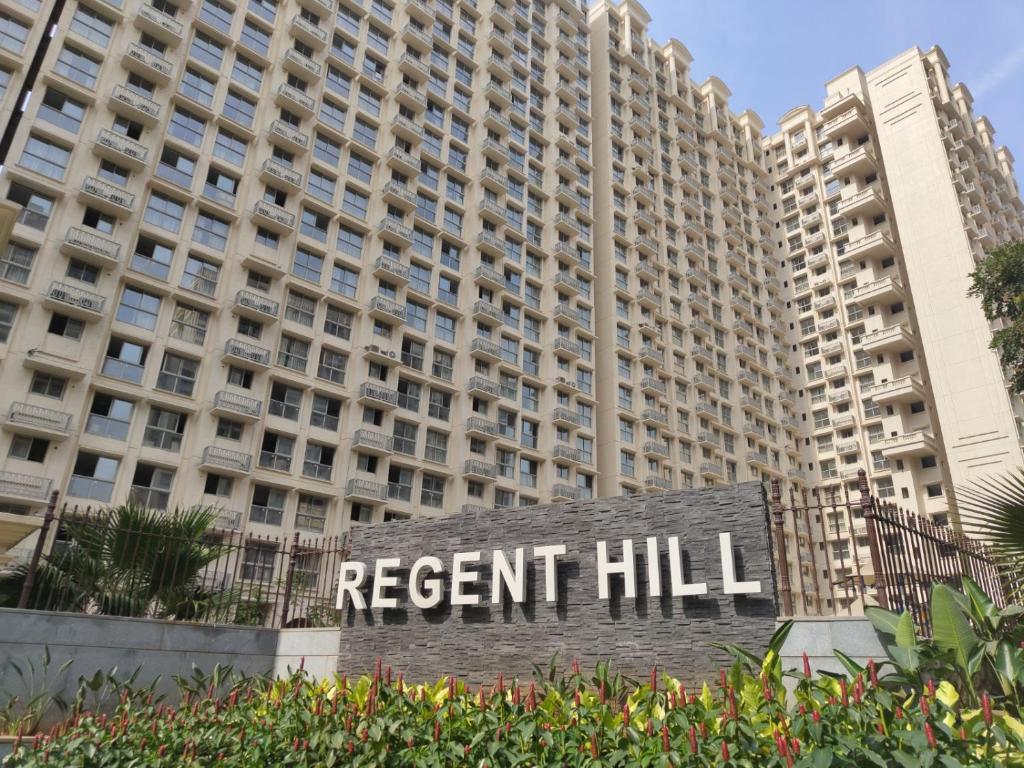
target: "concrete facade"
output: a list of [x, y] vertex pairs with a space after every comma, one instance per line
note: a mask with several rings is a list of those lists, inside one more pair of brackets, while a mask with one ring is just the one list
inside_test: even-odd
[[[691, 679], [711, 679], [726, 657], [711, 644], [732, 641], [759, 653], [774, 630], [776, 613], [763, 497], [758, 483], [733, 486], [635, 497], [611, 498], [482, 514], [460, 514], [441, 520], [372, 526], [358, 532], [353, 541], [352, 559], [366, 562], [371, 574], [377, 557], [400, 557], [403, 583], [414, 560], [429, 553], [446, 563], [446, 590], [451, 584], [451, 553], [480, 550], [487, 564], [491, 550], [525, 546], [528, 579], [525, 604], [512, 603], [505, 594], [500, 605], [491, 604], [489, 565], [480, 566], [480, 605], [455, 607], [446, 601], [434, 609], [418, 609], [398, 590], [399, 608], [357, 611], [348, 601], [340, 636], [339, 669], [364, 669], [380, 657], [412, 680], [452, 673], [475, 683], [492, 682], [499, 673], [529, 678], [535, 663], [543, 668], [556, 654], [563, 668], [576, 657], [586, 669], [609, 658], [621, 673], [641, 677], [655, 664]], [[595, 542], [606, 541], [612, 559], [621, 560], [621, 539], [633, 539], [638, 586], [635, 600], [623, 597], [621, 577], [613, 577], [608, 601], [598, 599]], [[743, 562], [741, 580], [760, 580], [762, 592], [756, 595], [724, 595], [718, 533], [729, 532]], [[668, 536], [679, 536], [687, 583], [707, 582], [708, 593], [702, 597], [671, 598], [668, 588]], [[559, 559], [557, 602], [545, 602], [545, 576], [530, 558], [533, 546], [565, 543], [568, 553]], [[648, 588], [645, 537], [659, 536], [663, 597], [652, 596]]]
[[[14, 220], [0, 256], [0, 551], [32, 531], [51, 490], [70, 503], [95, 506], [133, 497], [159, 509], [200, 502], [222, 508], [219, 526], [272, 536], [338, 534], [360, 524], [774, 478], [793, 488], [854, 482], [857, 468], [867, 468], [873, 493], [944, 522], [951, 516], [955, 483], [1021, 463], [1017, 399], [1008, 396], [979, 306], [964, 296], [968, 271], [987, 249], [1023, 233], [1011, 158], [962, 86], [951, 84], [941, 50], [907, 52], [869, 72], [856, 67], [828, 82], [822, 108], [796, 107], [768, 137], [758, 116], [731, 108], [728, 86], [717, 78], [693, 82], [690, 54], [680, 41], [655, 42], [641, 4], [475, 0], [197, 0], [0, 0], [7, 35], [0, 36], [0, 117], [25, 106], [0, 176], [0, 233]], [[863, 526], [829, 517], [827, 536], [797, 531], [832, 558], [834, 578], [867, 553]], [[17, 97], [52, 14], [57, 23], [23, 106]], [[827, 570], [796, 562], [808, 578], [827, 579]]]

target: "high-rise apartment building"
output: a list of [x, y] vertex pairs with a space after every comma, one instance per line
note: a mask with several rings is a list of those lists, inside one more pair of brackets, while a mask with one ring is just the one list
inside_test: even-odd
[[[1007, 394], [980, 308], [966, 297], [967, 274], [986, 248], [1021, 234], [1021, 206], [1008, 151], [993, 146], [991, 125], [973, 117], [967, 89], [949, 84], [941, 51], [910, 51], [870, 72], [853, 69], [830, 82], [823, 109], [795, 108], [769, 137], [756, 114], [730, 110], [728, 87], [715, 77], [696, 83], [684, 45], [650, 40], [648, 15], [637, 2], [489, 0], [0, 0], [3, 115], [23, 113], [7, 144], [0, 193], [16, 220], [0, 260], [0, 515], [26, 522], [55, 489], [70, 503], [99, 505], [134, 497], [156, 508], [202, 502], [223, 508], [221, 523], [262, 534], [339, 533], [352, 523], [767, 478], [794, 485], [847, 482], [864, 466], [877, 494], [941, 518], [949, 514], [952, 484], [991, 469], [1021, 464], [1016, 400]], [[822, 546], [837, 565], [817, 578], [839, 578], [867, 540], [829, 520]]]
[[691, 56], [679, 41], [658, 45], [645, 34], [650, 18], [639, 4], [628, 0], [618, 5], [600, 3], [591, 9], [596, 170], [595, 205], [602, 213], [595, 239], [598, 351], [598, 446], [599, 490], [608, 495], [800, 474], [792, 381], [784, 365], [787, 351], [779, 271], [770, 212], [769, 181], [761, 147], [763, 123], [749, 111], [736, 116], [729, 110], [727, 86], [715, 77], [700, 85], [690, 78]]

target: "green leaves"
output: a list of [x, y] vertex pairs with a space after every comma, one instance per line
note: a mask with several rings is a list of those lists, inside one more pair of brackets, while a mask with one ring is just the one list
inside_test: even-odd
[[931, 609], [933, 642], [939, 649], [952, 652], [957, 663], [964, 672], [968, 670], [970, 659], [978, 646], [979, 638], [962, 610], [953, 590], [943, 584], [935, 584], [932, 589], [930, 605]]

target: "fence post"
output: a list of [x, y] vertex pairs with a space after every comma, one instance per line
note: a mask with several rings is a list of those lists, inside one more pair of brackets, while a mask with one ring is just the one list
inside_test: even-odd
[[879, 604], [882, 608], [889, 609], [884, 566], [876, 524], [875, 509], [870, 495], [866, 472], [863, 468], [858, 473], [858, 487], [860, 494], [860, 503], [865, 520], [869, 543], [869, 548], [873, 566], [876, 595]]
[[51, 494], [31, 559], [28, 568], [17, 607], [21, 609], [27, 608], [38, 569], [39, 564], [49, 531], [55, 516], [55, 511], [58, 498], [58, 491], [54, 490]]
[[299, 532], [295, 531], [290, 550], [285, 554], [288, 558], [288, 562], [283, 596], [280, 628], [284, 629], [288, 621], [289, 607], [293, 585], [294, 572], [295, 566], [295, 550], [297, 549], [299, 541]]
[[788, 617], [793, 616], [793, 603], [788, 561], [781, 490], [779, 479], [771, 479], [771, 518], [774, 531], [775, 545], [778, 555], [779, 569], [779, 589], [782, 602], [784, 615]]

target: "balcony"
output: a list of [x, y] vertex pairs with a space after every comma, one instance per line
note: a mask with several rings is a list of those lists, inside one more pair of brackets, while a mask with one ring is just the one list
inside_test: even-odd
[[647, 457], [662, 458], [669, 458], [670, 455], [668, 447], [663, 443], [658, 441], [646, 441], [643, 445], [643, 452]]
[[230, 339], [225, 342], [224, 357], [263, 368], [268, 368], [271, 364], [271, 354], [270, 350], [236, 339]]
[[294, 191], [301, 190], [303, 183], [303, 174], [289, 166], [272, 158], [265, 159], [261, 165], [260, 174], [261, 180], [277, 184], [282, 184], [290, 188]]
[[664, 354], [659, 350], [649, 344], [642, 344], [639, 351], [639, 356], [642, 361], [656, 364], [660, 366], [664, 364]]
[[885, 199], [880, 190], [874, 187], [870, 187], [839, 201], [836, 213], [845, 217], [866, 216], [873, 216], [885, 211]]
[[281, 83], [276, 92], [276, 103], [283, 108], [292, 110], [307, 117], [312, 116], [315, 112], [315, 108], [316, 102], [311, 96], [287, 83]]
[[299, 152], [305, 152], [309, 147], [309, 136], [296, 128], [289, 123], [279, 119], [275, 119], [270, 125], [268, 129], [268, 137], [271, 142], [275, 142], [280, 144], [286, 149]]
[[916, 376], [906, 376], [892, 381], [876, 383], [869, 389], [864, 391], [864, 395], [869, 395], [876, 404], [881, 405], [896, 403], [914, 402], [922, 400], [924, 396], [924, 389], [920, 378]]
[[24, 434], [30, 434], [46, 438], [64, 439], [70, 433], [72, 420], [71, 414], [22, 402], [13, 402], [10, 407], [6, 419], [5, 426], [13, 431]]
[[650, 424], [655, 424], [662, 427], [668, 428], [670, 423], [667, 415], [661, 411], [656, 409], [649, 408], [643, 410], [641, 413], [641, 420]]
[[61, 248], [62, 252], [79, 257], [86, 261], [108, 268], [114, 267], [119, 263], [121, 246], [118, 242], [104, 237], [95, 233], [91, 230], [77, 227], [70, 227], [66, 232]]
[[386, 201], [404, 211], [410, 211], [416, 209], [416, 194], [407, 186], [399, 182], [391, 180], [387, 182], [383, 189], [383, 196]]
[[409, 281], [409, 268], [401, 262], [393, 258], [386, 256], [379, 256], [374, 263], [374, 275], [385, 280], [399, 283], [403, 285]]
[[880, 443], [883, 455], [887, 459], [934, 454], [938, 452], [938, 447], [934, 437], [931, 433], [924, 430], [919, 430], [900, 435], [884, 438]]
[[173, 71], [172, 63], [148, 49], [136, 43], [129, 43], [122, 57], [122, 62], [125, 68], [151, 80], [164, 84], [170, 81]]
[[846, 297], [848, 301], [852, 301], [864, 306], [882, 303], [891, 303], [904, 300], [905, 294], [902, 284], [890, 275], [881, 279], [853, 288]]
[[552, 349], [557, 352], [563, 352], [573, 357], [578, 358], [583, 357], [583, 348], [581, 344], [568, 338], [559, 336], [555, 338], [552, 344]]
[[563, 302], [556, 305], [554, 312], [554, 319], [576, 327], [585, 327], [585, 322], [583, 317], [580, 312], [568, 304]]
[[494, 464], [472, 459], [464, 461], [463, 468], [463, 476], [467, 478], [487, 481], [494, 480], [497, 476], [497, 468]]
[[467, 382], [467, 389], [469, 394], [475, 397], [483, 398], [496, 399], [500, 397], [500, 389], [497, 383], [481, 376], [473, 376]]
[[370, 406], [377, 407], [396, 408], [398, 403], [398, 392], [394, 389], [370, 382], [365, 382], [360, 385], [358, 396], [359, 402]]
[[265, 227], [280, 234], [289, 234], [294, 231], [295, 221], [295, 216], [282, 207], [266, 201], [259, 200], [254, 203], [252, 211], [252, 220], [259, 226]]
[[497, 362], [501, 360], [501, 347], [496, 343], [484, 338], [476, 337], [471, 341], [470, 352], [473, 356], [489, 362]]
[[380, 295], [371, 298], [369, 305], [369, 314], [373, 317], [383, 320], [405, 322], [406, 316], [405, 306]]
[[498, 423], [480, 417], [472, 416], [466, 419], [466, 432], [467, 436], [474, 436], [488, 438], [497, 437], [500, 431]]
[[329, 34], [327, 30], [319, 26], [301, 15], [294, 15], [291, 20], [290, 31], [293, 36], [316, 49], [320, 49], [326, 46], [329, 38]]
[[183, 23], [147, 4], [141, 4], [135, 18], [135, 24], [139, 29], [168, 44], [175, 46], [181, 42], [183, 35]]
[[905, 323], [900, 324], [866, 334], [860, 338], [863, 351], [872, 353], [884, 351], [892, 351], [913, 349], [913, 336]]
[[161, 108], [158, 103], [122, 85], [116, 85], [112, 92], [110, 106], [113, 111], [150, 126], [154, 125], [160, 120]]
[[576, 464], [580, 464], [585, 463], [583, 452], [577, 448], [562, 443], [558, 443], [554, 446], [553, 453], [554, 460], [560, 460]]
[[353, 500], [374, 503], [386, 501], [388, 492], [387, 485], [373, 481], [357, 478], [349, 479], [345, 488], [345, 498]]
[[413, 239], [413, 233], [412, 229], [402, 224], [400, 220], [392, 217], [387, 217], [378, 225], [377, 230], [378, 235], [383, 239], [401, 247], [408, 247], [412, 245]]
[[769, 464], [768, 454], [766, 452], [748, 451], [745, 456], [746, 463], [758, 465], [761, 468], [768, 468]]
[[27, 503], [31, 505], [36, 505], [49, 499], [53, 483], [52, 479], [41, 477], [37, 475], [28, 475], [5, 471], [0, 471], [0, 499], [17, 503]]
[[710, 462], [702, 462], [700, 468], [700, 472], [703, 477], [710, 479], [715, 479], [720, 480], [724, 478], [724, 472], [721, 464]]
[[877, 169], [877, 162], [875, 156], [867, 146], [862, 146], [844, 156], [833, 161], [831, 168], [833, 175], [838, 176], [867, 174]]
[[357, 450], [361, 453], [376, 455], [388, 455], [393, 453], [393, 436], [367, 429], [360, 429], [355, 432], [352, 442], [352, 449]]
[[234, 309], [236, 313], [262, 322], [269, 321], [277, 321], [279, 313], [279, 303], [262, 294], [246, 289], [241, 289], [235, 294]]
[[565, 427], [574, 428], [582, 426], [582, 420], [576, 412], [564, 407], [556, 407], [553, 412], [552, 417], [552, 421], [555, 425]]
[[831, 139], [850, 134], [860, 135], [866, 130], [867, 126], [864, 116], [858, 108], [854, 107], [839, 115], [827, 121], [823, 126], [824, 136]]
[[564, 501], [577, 501], [580, 497], [580, 490], [574, 486], [561, 483], [557, 483], [552, 486], [551, 499], [553, 502]]
[[83, 180], [79, 193], [79, 199], [84, 203], [112, 215], [126, 217], [130, 215], [134, 208], [136, 196], [124, 189], [95, 177], [90, 176]]
[[212, 412], [217, 414], [233, 417], [241, 417], [247, 420], [258, 420], [262, 414], [262, 401], [226, 390], [221, 390], [216, 393], [214, 397]]
[[671, 491], [673, 488], [671, 481], [656, 475], [648, 475], [644, 481], [645, 488], [655, 491]]
[[64, 313], [88, 321], [97, 320], [102, 316], [106, 300], [105, 296], [54, 280], [50, 285], [45, 295], [45, 304], [52, 308]]
[[656, 377], [646, 376], [641, 379], [641, 389], [648, 393], [663, 395], [667, 395], [667, 385]]
[[206, 469], [213, 469], [218, 472], [234, 475], [244, 475], [250, 472], [252, 461], [251, 455], [211, 445], [204, 447], [200, 467]]
[[95, 154], [123, 165], [133, 170], [142, 170], [147, 164], [149, 157], [149, 151], [147, 147], [115, 132], [107, 129], [101, 129], [92, 148]]

